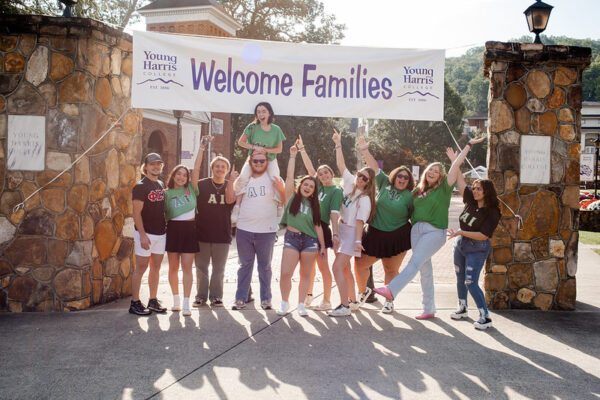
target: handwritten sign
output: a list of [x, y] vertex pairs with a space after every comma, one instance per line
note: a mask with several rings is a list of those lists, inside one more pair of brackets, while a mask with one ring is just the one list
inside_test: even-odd
[[8, 115], [8, 160], [7, 165], [9, 170], [41, 171], [45, 169], [45, 116], [30, 116]]
[[520, 164], [520, 175], [521, 183], [528, 184], [550, 184], [551, 160], [551, 137], [543, 136], [521, 135]]

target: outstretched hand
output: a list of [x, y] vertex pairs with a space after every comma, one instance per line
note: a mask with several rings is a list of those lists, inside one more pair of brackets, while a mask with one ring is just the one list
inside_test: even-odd
[[303, 141], [301, 135], [299, 135], [297, 141], [296, 139], [296, 143], [295, 143], [298, 148], [299, 149], [303, 149], [304, 147]]
[[470, 139], [468, 143], [472, 145], [480, 143], [484, 141], [487, 137], [487, 136], [483, 135], [485, 136], [477, 137]]
[[459, 154], [458, 152], [449, 147], [446, 149], [446, 153], [452, 164], [455, 161]]
[[334, 127], [334, 133], [332, 137], [333, 142], [337, 145], [341, 145], [341, 135]]
[[214, 140], [214, 136], [210, 135], [208, 136], [201, 136], [200, 141], [200, 146], [203, 150], [206, 149], [207, 145]]
[[239, 173], [235, 170], [235, 166], [232, 166], [231, 172], [230, 173], [229, 178], [231, 181], [235, 181], [239, 176]]
[[367, 142], [363, 135], [357, 138], [357, 146], [358, 146], [360, 150], [365, 150], [369, 148], [370, 142]]
[[447, 239], [451, 239], [457, 236], [461, 235], [461, 231], [460, 229], [458, 230], [452, 229], [448, 229], [447, 232]]

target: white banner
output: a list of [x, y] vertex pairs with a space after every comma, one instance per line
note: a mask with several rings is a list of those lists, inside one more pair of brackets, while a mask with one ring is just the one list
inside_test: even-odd
[[595, 153], [584, 153], [580, 155], [580, 182], [594, 182]]
[[426, 50], [347, 47], [335, 45], [302, 44], [166, 34], [136, 31], [133, 35], [134, 50], [133, 63], [132, 106], [138, 108], [191, 110], [217, 112], [253, 113], [254, 107], [260, 100], [272, 103], [275, 114], [324, 117], [358, 117], [378, 119], [443, 120], [445, 50]]

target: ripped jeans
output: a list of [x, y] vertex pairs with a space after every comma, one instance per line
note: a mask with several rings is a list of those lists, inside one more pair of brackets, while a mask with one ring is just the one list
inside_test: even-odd
[[484, 240], [475, 240], [460, 235], [455, 241], [454, 248], [454, 261], [457, 280], [457, 288], [459, 303], [462, 306], [467, 306], [467, 292], [470, 293], [476, 304], [481, 316], [488, 316], [488, 310], [486, 306], [485, 299], [483, 292], [479, 286], [479, 276], [491, 248], [491, 243], [490, 239]]

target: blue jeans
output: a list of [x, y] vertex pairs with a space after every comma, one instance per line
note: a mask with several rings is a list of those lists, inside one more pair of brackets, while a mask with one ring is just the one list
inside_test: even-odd
[[239, 262], [240, 266], [238, 270], [238, 282], [236, 294], [236, 301], [244, 301], [248, 298], [254, 263], [256, 257], [260, 286], [260, 295], [261, 301], [268, 301], [272, 299], [271, 290], [271, 275], [272, 277], [271, 263], [274, 245], [277, 238], [276, 232], [262, 233], [253, 233], [237, 229], [236, 238]]
[[455, 241], [454, 248], [454, 261], [457, 280], [457, 290], [460, 305], [467, 306], [467, 292], [469, 292], [474, 300], [480, 312], [481, 316], [488, 316], [488, 310], [486, 306], [484, 294], [478, 283], [480, 273], [491, 248], [491, 243], [490, 239], [484, 240], [475, 240], [460, 235]]
[[420, 280], [423, 296], [422, 302], [425, 313], [434, 314], [436, 310], [434, 296], [433, 267], [432, 268], [431, 258], [444, 244], [446, 240], [446, 230], [437, 228], [426, 222], [418, 222], [412, 226], [411, 233], [412, 256], [407, 265], [388, 285], [394, 297], [420, 272]]
[[318, 239], [312, 237], [304, 233], [300, 232], [294, 232], [287, 229], [284, 236], [284, 248], [292, 249], [300, 253], [307, 252], [319, 252], [319, 244]]

